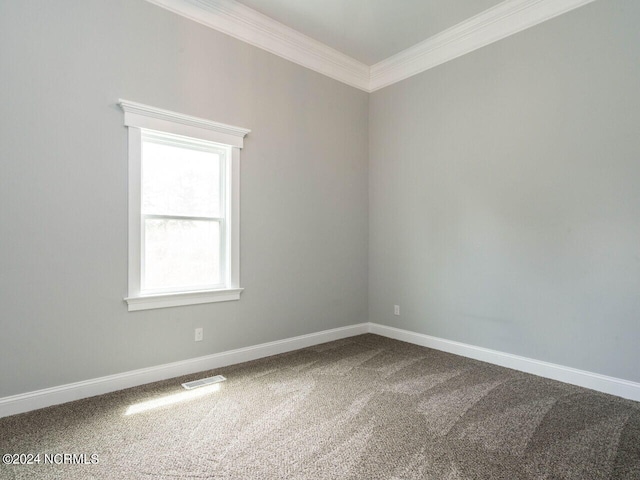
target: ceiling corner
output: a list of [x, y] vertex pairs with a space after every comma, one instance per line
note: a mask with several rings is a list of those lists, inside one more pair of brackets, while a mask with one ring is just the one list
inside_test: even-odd
[[367, 65], [234, 0], [145, 0], [151, 3], [214, 29], [346, 84], [367, 92], [372, 92], [393, 84], [543, 22], [587, 4], [596, 0], [506, 0], [491, 8], [435, 35], [372, 66]]

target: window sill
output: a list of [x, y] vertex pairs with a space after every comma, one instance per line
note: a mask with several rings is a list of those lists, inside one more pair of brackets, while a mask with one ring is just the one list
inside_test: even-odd
[[239, 300], [243, 288], [231, 288], [229, 289], [211, 290], [163, 294], [129, 297], [124, 299], [128, 305], [128, 311], [135, 311], [187, 305]]

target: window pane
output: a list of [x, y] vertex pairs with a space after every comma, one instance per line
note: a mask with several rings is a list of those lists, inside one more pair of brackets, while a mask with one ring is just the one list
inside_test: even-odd
[[200, 150], [202, 149], [191, 149], [184, 146], [175, 146], [143, 140], [142, 147], [142, 212], [146, 214], [196, 216], [221, 217], [220, 183], [221, 153]]
[[220, 222], [211, 221], [176, 220], [172, 219], [145, 219], [144, 226], [144, 253], [145, 263], [144, 268], [143, 289], [147, 290], [180, 287], [193, 287], [220, 284], [222, 280], [220, 264]]

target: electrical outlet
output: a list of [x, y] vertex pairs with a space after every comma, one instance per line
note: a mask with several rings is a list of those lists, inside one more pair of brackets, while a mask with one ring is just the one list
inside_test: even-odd
[[196, 328], [195, 331], [195, 341], [198, 342], [203, 340], [203, 328]]
[[399, 305], [394, 305], [394, 315], [399, 316], [400, 314], [400, 309]]

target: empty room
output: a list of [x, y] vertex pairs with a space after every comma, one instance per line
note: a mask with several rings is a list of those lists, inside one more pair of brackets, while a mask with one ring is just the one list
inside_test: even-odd
[[0, 0], [0, 479], [347, 479], [432, 480], [640, 479], [640, 1], [631, 0]]

